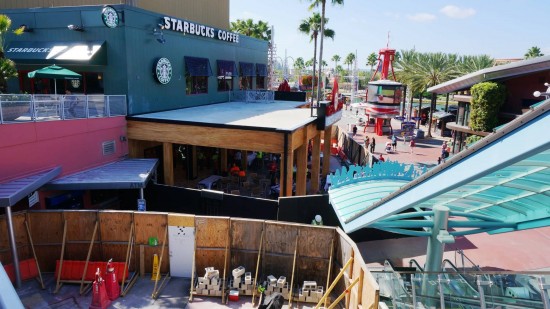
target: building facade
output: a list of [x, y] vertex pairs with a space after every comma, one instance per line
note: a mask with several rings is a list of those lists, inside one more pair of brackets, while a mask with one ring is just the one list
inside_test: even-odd
[[[239, 35], [220, 28], [153, 12], [129, 5], [114, 5], [21, 9], [5, 10], [1, 12], [11, 17], [14, 28], [24, 24], [27, 31], [21, 36], [10, 35], [5, 50], [6, 57], [16, 62], [20, 75], [19, 80], [12, 80], [8, 86], [8, 93], [53, 93], [56, 87], [60, 93], [69, 90], [73, 93], [90, 94], [127, 95], [129, 115], [197, 106], [228, 101], [228, 90], [235, 89], [262, 89], [266, 87], [267, 42]], [[80, 83], [61, 80], [32, 80], [27, 77], [28, 72], [52, 64], [56, 64], [80, 73], [83, 77]]]

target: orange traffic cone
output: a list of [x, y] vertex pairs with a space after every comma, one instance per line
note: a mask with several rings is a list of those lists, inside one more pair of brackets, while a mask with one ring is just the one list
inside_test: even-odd
[[100, 274], [100, 270], [101, 269], [97, 268], [96, 277], [93, 283], [92, 294], [92, 301], [90, 305], [89, 309], [106, 309], [110, 305], [110, 301], [108, 298], [106, 291], [104, 282]]
[[107, 264], [106, 271], [105, 287], [107, 292], [108, 298], [112, 301], [117, 299], [120, 295], [120, 287], [116, 276], [116, 272], [114, 267], [112, 264], [112, 259], [110, 259]]

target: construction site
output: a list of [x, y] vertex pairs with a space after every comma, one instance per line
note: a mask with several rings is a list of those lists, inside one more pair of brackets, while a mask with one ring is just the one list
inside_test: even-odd
[[[135, 308], [139, 307], [158, 308], [213, 308], [217, 304], [224, 306], [255, 307], [263, 291], [264, 298], [277, 292], [285, 298], [285, 306], [292, 308], [322, 307], [327, 308], [378, 308], [379, 287], [364, 262], [354, 242], [340, 228], [225, 217], [212, 217], [170, 213], [83, 210], [79, 211], [25, 211], [12, 214], [23, 287], [16, 293], [25, 308], [103, 308], [111, 305], [115, 308]], [[10, 279], [14, 281], [12, 257], [7, 235], [0, 236], [0, 258]], [[0, 228], [6, 229], [6, 219], [2, 218]], [[102, 284], [107, 285], [107, 295], [102, 292]], [[97, 283], [96, 271], [104, 278]], [[119, 283], [109, 287], [109, 280], [115, 280]]]

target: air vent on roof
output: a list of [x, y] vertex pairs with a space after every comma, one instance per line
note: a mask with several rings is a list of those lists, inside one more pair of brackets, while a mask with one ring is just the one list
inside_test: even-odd
[[103, 155], [110, 155], [115, 153], [115, 141], [113, 140], [111, 141], [107, 141], [102, 143]]

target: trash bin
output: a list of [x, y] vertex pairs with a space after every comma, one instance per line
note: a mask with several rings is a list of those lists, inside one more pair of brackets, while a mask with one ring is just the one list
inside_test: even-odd
[[424, 137], [424, 131], [420, 129], [417, 129], [415, 135], [416, 138], [419, 139], [423, 139]]

